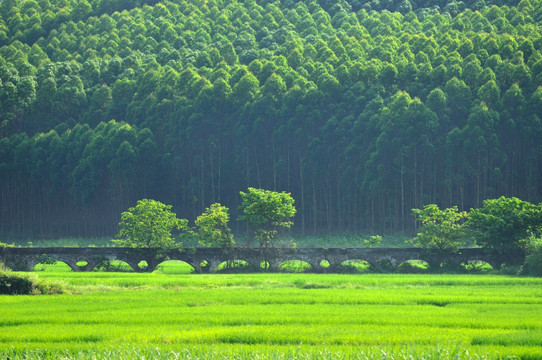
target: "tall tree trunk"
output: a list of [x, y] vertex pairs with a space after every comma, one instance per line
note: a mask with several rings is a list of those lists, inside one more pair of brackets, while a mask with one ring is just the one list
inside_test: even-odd
[[302, 216], [301, 221], [302, 233], [305, 233], [305, 222], [306, 210], [305, 206], [304, 187], [303, 171], [302, 166], [302, 159], [300, 155], [299, 160], [299, 174], [300, 180], [301, 196], [301, 200]]
[[317, 212], [316, 189], [316, 185], [314, 175], [313, 173], [312, 182], [312, 190], [313, 210], [312, 208], [313, 216], [313, 234], [316, 234], [317, 232]]
[[217, 192], [218, 196], [218, 202], [222, 201], [221, 200], [221, 168], [222, 164], [221, 157], [221, 142], [219, 142], [218, 149], [218, 181], [217, 179], [218, 184], [218, 188]]
[[402, 233], [404, 233], [404, 229], [405, 215], [404, 211], [405, 207], [404, 183], [404, 176], [405, 168], [403, 162], [404, 162], [404, 158], [403, 154], [401, 154], [401, 158], [400, 165], [401, 166], [400, 173], [400, 181], [401, 201], [401, 229]]
[[201, 209], [204, 209], [205, 202], [204, 195], [204, 184], [205, 186], [204, 177], [204, 155], [203, 146], [201, 149], [200, 155], [201, 153], [201, 174], [200, 189], [201, 205], [200, 203]]
[[210, 169], [211, 187], [212, 203], [216, 202], [215, 187], [214, 173], [213, 154], [212, 142], [210, 142], [209, 145], [209, 153]]

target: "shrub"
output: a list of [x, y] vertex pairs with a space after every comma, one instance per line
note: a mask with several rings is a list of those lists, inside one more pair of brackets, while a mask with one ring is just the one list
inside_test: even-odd
[[15, 273], [3, 267], [0, 267], [0, 295], [19, 295], [42, 294], [59, 294], [65, 292], [64, 285], [57, 282], [48, 282], [40, 279], [34, 276], [28, 276]]
[[402, 263], [397, 267], [396, 271], [399, 273], [407, 273], [411, 274], [418, 273], [427, 273], [429, 265], [428, 266], [427, 262], [421, 261], [417, 261], [413, 260], [415, 261], [406, 261]]
[[371, 271], [371, 265], [367, 262], [363, 260], [347, 260], [337, 266], [335, 271], [338, 273], [349, 273], [354, 274], [363, 273], [367, 273]]
[[56, 282], [46, 281], [41, 279], [37, 278], [31, 279], [33, 282], [33, 289], [32, 294], [37, 295], [41, 294], [42, 295], [52, 295], [66, 293], [65, 283], [60, 282]]
[[263, 270], [245, 261], [241, 260], [231, 260], [223, 263], [218, 266], [215, 271], [219, 273], [229, 274], [242, 273], [261, 272]]
[[116, 260], [104, 259], [103, 261], [99, 262], [96, 266], [93, 271], [98, 272], [134, 272], [134, 269], [133, 269], [127, 264], [121, 261]]
[[291, 260], [281, 263], [278, 268], [280, 272], [298, 273], [302, 273], [311, 271], [312, 268], [311, 265], [304, 261], [298, 260]]
[[522, 274], [532, 276], [542, 276], [542, 238], [531, 238], [529, 243], [528, 250], [528, 254], [525, 259], [521, 271]]
[[437, 204], [430, 204], [421, 209], [412, 209], [412, 213], [422, 225], [416, 237], [412, 239], [412, 243], [417, 246], [427, 250], [436, 255], [442, 255], [456, 252], [462, 246], [464, 246], [468, 237], [468, 232], [462, 225], [463, 220], [467, 218], [467, 213], [458, 211], [457, 206], [441, 210]]
[[33, 289], [33, 283], [28, 277], [19, 275], [12, 272], [8, 270], [2, 270], [0, 273], [0, 295], [20, 295], [31, 294]]
[[382, 236], [378, 235], [374, 235], [372, 236], [367, 237], [369, 238], [362, 239], [363, 246], [367, 248], [371, 248], [378, 245], [382, 242]]
[[474, 230], [474, 234], [477, 244], [487, 250], [503, 255], [509, 255], [513, 253], [521, 253], [529, 247], [528, 237], [533, 233], [538, 234], [542, 229], [542, 206], [532, 204], [514, 197], [510, 198], [501, 197], [497, 199], [491, 199], [485, 200], [482, 208], [471, 210], [466, 225]]
[[490, 263], [478, 260], [473, 260], [475, 261], [468, 261], [465, 263], [460, 264], [460, 268], [465, 272], [476, 273], [485, 273], [494, 270]]

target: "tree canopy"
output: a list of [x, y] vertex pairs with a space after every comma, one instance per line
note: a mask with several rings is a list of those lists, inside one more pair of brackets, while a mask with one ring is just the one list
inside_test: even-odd
[[[193, 220], [211, 203], [227, 203], [236, 219], [240, 202], [237, 194], [248, 187], [287, 190], [297, 201], [296, 231], [307, 233], [330, 232], [374, 233], [415, 232], [416, 226], [408, 210], [436, 203], [442, 208], [457, 206], [461, 211], [482, 206], [484, 200], [503, 196], [520, 198], [535, 204], [542, 201], [542, 22], [542, 0], [390, 1], [368, 0], [219, 1], [3, 0], [0, 7], [0, 232], [15, 237], [105, 236], [118, 232], [116, 215], [143, 197], [169, 202], [175, 210]], [[243, 225], [235, 223], [231, 229], [240, 230]]]
[[229, 217], [228, 208], [218, 203], [214, 203], [210, 207], [206, 208], [202, 214], [198, 216], [195, 222], [198, 229], [198, 242], [204, 246], [213, 247], [217, 247], [225, 249], [231, 248], [235, 243], [230, 228], [228, 227]]
[[247, 222], [254, 229], [255, 237], [259, 242], [261, 247], [267, 248], [271, 244], [279, 228], [290, 228], [293, 224], [292, 219], [296, 213], [296, 209], [294, 205], [294, 201], [290, 193], [251, 188], [249, 188], [247, 193], [240, 192], [242, 200], [240, 208], [243, 214], [239, 216], [239, 220]]
[[484, 201], [483, 207], [471, 210], [467, 225], [476, 231], [475, 235], [478, 244], [491, 251], [495, 251], [501, 254], [506, 254], [510, 252], [525, 251], [528, 244], [529, 238], [542, 235], [542, 205], [535, 205], [514, 197], [509, 198], [503, 197], [496, 199], [489, 199]]
[[181, 248], [182, 243], [176, 240], [172, 235], [172, 231], [177, 230], [187, 230], [188, 221], [185, 219], [178, 219], [175, 213], [171, 211], [171, 205], [166, 205], [158, 201], [150, 199], [143, 199], [138, 201], [136, 207], [131, 207], [121, 215], [120, 230], [114, 242], [120, 246], [136, 248], [156, 248], [162, 250], [177, 248]]
[[462, 226], [464, 221], [468, 216], [467, 212], [458, 210], [457, 206], [445, 209], [441, 209], [435, 204], [425, 205], [422, 209], [412, 209], [412, 214], [416, 216], [416, 220], [420, 222], [422, 226], [416, 236], [412, 241], [416, 245], [440, 255], [456, 252], [462, 246], [469, 242], [469, 233], [467, 229]]

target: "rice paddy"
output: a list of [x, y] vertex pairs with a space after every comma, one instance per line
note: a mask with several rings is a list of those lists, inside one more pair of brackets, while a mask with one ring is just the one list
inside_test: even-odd
[[50, 296], [0, 296], [0, 358], [23, 359], [70, 358], [93, 359], [99, 358], [228, 359], [422, 359], [502, 359], [507, 358], [542, 359], [542, 279], [499, 275], [355, 274], [222, 274], [202, 275], [174, 274], [180, 264], [166, 264], [158, 272], [148, 274], [128, 273], [44, 271], [39, 273], [41, 279], [64, 282], [70, 293]]

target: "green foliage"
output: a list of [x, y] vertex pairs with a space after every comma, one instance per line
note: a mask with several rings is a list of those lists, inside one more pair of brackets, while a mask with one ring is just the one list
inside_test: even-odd
[[54, 264], [58, 261], [56, 259], [46, 254], [39, 255], [36, 259], [37, 264], [41, 264], [48, 265]]
[[337, 266], [336, 271], [338, 273], [348, 273], [353, 274], [368, 273], [372, 271], [371, 265], [367, 261], [361, 260], [347, 260]]
[[164, 204], [158, 201], [150, 199], [143, 199], [138, 201], [136, 206], [130, 208], [121, 214], [121, 221], [119, 225], [121, 229], [113, 242], [120, 246], [136, 248], [156, 248], [164, 250], [182, 247], [182, 242], [176, 242], [172, 235], [172, 230], [181, 230], [186, 235], [189, 231], [187, 219], [177, 219], [176, 214], [171, 211], [172, 206]]
[[528, 238], [532, 234], [539, 234], [542, 230], [542, 206], [537, 206], [514, 197], [509, 198], [503, 197], [499, 197], [501, 198], [485, 200], [483, 207], [471, 210], [466, 225], [475, 230], [474, 234], [477, 244], [490, 251], [494, 251], [500, 254], [522, 251], [526, 249]]
[[20, 240], [16, 240], [11, 246], [22, 246], [45, 247], [105, 247], [112, 246], [111, 239], [110, 237], [90, 238], [75, 237], [73, 238], [44, 238], [32, 239], [31, 246], [27, 240], [29, 239]]
[[311, 265], [306, 262], [298, 260], [289, 260], [291, 261], [286, 261], [280, 264], [278, 268], [280, 272], [298, 273], [302, 273], [307, 272], [311, 270]]
[[25, 276], [16, 274], [10, 271], [1, 270], [0, 273], [0, 295], [24, 295], [31, 294], [33, 290], [33, 284], [32, 280]]
[[382, 236], [378, 235], [373, 235], [366, 238], [362, 239], [363, 247], [370, 248], [371, 248], [374, 246], [379, 246], [382, 241]]
[[224, 2], [132, 0], [2, 1], [0, 10], [0, 186], [3, 194], [21, 194], [5, 199], [7, 211], [0, 213], [3, 231], [15, 238], [34, 238], [111, 236], [116, 230], [115, 216], [140, 198], [168, 199], [178, 212], [196, 217], [209, 203], [238, 204], [237, 191], [252, 183], [266, 189], [285, 189], [295, 195], [299, 212], [295, 228], [304, 233], [410, 233], [416, 228], [407, 211], [430, 200], [445, 207], [460, 203], [463, 209], [480, 207], [484, 199], [510, 194], [534, 203], [540, 202], [542, 124], [540, 120], [542, 71], [541, 6], [540, 0], [336, 1], [228, 1]]
[[10, 271], [2, 266], [0, 266], [0, 295], [15, 295], [48, 294], [59, 294], [65, 292], [64, 285], [58, 282], [45, 281], [35, 276], [24, 275]]
[[262, 189], [248, 188], [248, 193], [240, 192], [242, 202], [239, 209], [244, 213], [237, 219], [246, 222], [254, 228], [255, 237], [259, 242], [261, 247], [267, 247], [272, 244], [272, 241], [276, 234], [279, 228], [290, 228], [294, 223], [290, 220], [296, 213], [296, 209], [294, 205], [294, 201], [290, 193], [282, 192], [278, 192]]
[[531, 235], [527, 247], [527, 255], [521, 269], [521, 273], [525, 275], [534, 276], [542, 276], [542, 237], [537, 238]]
[[103, 261], [99, 262], [96, 266], [93, 271], [100, 272], [134, 272], [134, 268], [133, 270], [127, 263], [121, 261], [115, 260], [104, 259]]
[[438, 205], [430, 204], [421, 209], [412, 209], [412, 213], [422, 225], [416, 237], [412, 239], [412, 243], [425, 249], [437, 252], [439, 254], [443, 254], [457, 251], [462, 246], [467, 243], [468, 231], [463, 227], [462, 223], [467, 217], [467, 213], [458, 211], [457, 206], [441, 210]]
[[248, 263], [248, 262], [241, 260], [231, 260], [223, 263], [218, 266], [215, 271], [218, 273], [226, 274], [243, 273], [254, 273], [261, 272], [263, 269], [254, 265]]
[[230, 228], [228, 227], [229, 217], [228, 208], [218, 203], [214, 203], [209, 207], [199, 216], [197, 218], [195, 222], [198, 229], [198, 242], [202, 245], [210, 247], [218, 247], [226, 249], [231, 248], [235, 243]]
[[465, 272], [474, 273], [481, 273], [488, 272], [494, 270], [492, 266], [489, 264], [485, 262], [481, 261], [470, 261], [468, 262], [460, 265], [460, 269], [461, 267]]
[[410, 260], [402, 263], [398, 265], [396, 271], [399, 273], [406, 273], [410, 274], [423, 273], [427, 273], [428, 271], [429, 265], [427, 262], [421, 261]]

